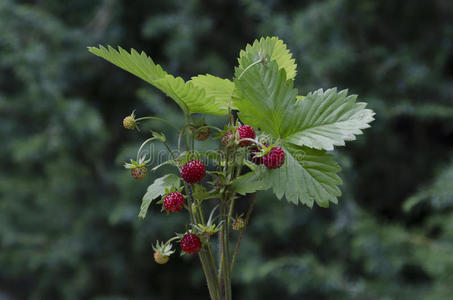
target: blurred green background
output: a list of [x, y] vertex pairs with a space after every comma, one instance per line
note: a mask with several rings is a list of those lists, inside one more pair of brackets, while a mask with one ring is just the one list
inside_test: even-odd
[[[255, 210], [240, 253], [233, 284], [235, 299], [453, 299], [453, 93], [453, 1], [381, 0], [280, 1], [276, 0], [190, 0], [138, 1], [47, 0], [25, 1], [0, 0], [0, 299], [207, 299], [208, 295], [197, 258], [173, 256], [169, 264], [163, 266], [153, 263], [151, 244], [157, 239], [165, 239], [184, 227], [185, 215], [163, 216], [156, 206], [144, 222], [137, 218], [141, 197], [152, 180], [168, 170], [150, 176], [143, 182], [134, 181], [121, 164], [132, 155], [147, 134], [126, 132], [121, 125], [122, 118], [136, 108], [139, 115], [158, 115], [181, 125], [181, 115], [175, 104], [144, 82], [88, 53], [86, 47], [107, 44], [144, 50], [168, 71], [188, 79], [200, 72], [230, 78], [240, 49], [260, 36], [277, 35], [287, 43], [299, 64], [296, 84], [302, 95], [313, 89], [333, 87], [348, 88], [377, 112], [376, 120], [366, 134], [334, 152], [343, 168], [343, 194], [339, 204], [328, 209], [297, 207], [275, 199], [270, 193], [259, 192]], [[167, 132], [171, 143], [176, 144], [170, 129], [158, 123], [151, 123], [149, 128]]]

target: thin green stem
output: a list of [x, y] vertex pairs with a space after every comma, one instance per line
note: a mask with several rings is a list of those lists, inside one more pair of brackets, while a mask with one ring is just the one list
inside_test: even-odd
[[[222, 235], [223, 261], [222, 259], [223, 269], [222, 267], [223, 276], [224, 290], [225, 300], [231, 300], [232, 298], [231, 284], [230, 265], [229, 241], [229, 228], [226, 223], [222, 228]], [[222, 219], [226, 220], [227, 216], [228, 198], [228, 193], [225, 193], [225, 198], [222, 204]]]
[[134, 120], [137, 122], [144, 120], [155, 120], [160, 121], [170, 126], [177, 131], [178, 131], [178, 128], [176, 127], [171, 123], [163, 119], [156, 117], [146, 116], [148, 117], [141, 117]]
[[[211, 248], [208, 239], [207, 241], [207, 245], [199, 252], [199, 256], [206, 279], [208, 286], [209, 293], [212, 300], [221, 300], [221, 290], [217, 280], [216, 272], [216, 268]], [[196, 202], [193, 196], [192, 187], [185, 182], [184, 182], [185, 189], [188, 194], [189, 210], [190, 215], [192, 224], [196, 225], [196, 224], [200, 223], [204, 224], [204, 217], [203, 212], [200, 207], [199, 203], [196, 203], [197, 208], [194, 209], [193, 204]], [[193, 135], [192, 138], [192, 144], [189, 143], [190, 135], [189, 129], [190, 123], [190, 116], [187, 114], [185, 114], [186, 123], [184, 127], [181, 131], [178, 140], [178, 150], [180, 154], [180, 141], [183, 133], [185, 133], [184, 137], [186, 144], [186, 151], [190, 152], [194, 148]]]
[[255, 192], [253, 195], [252, 193], [250, 205], [246, 214], [245, 221], [245, 225], [243, 229], [241, 230], [240, 235], [236, 244], [231, 264], [231, 272], [233, 271], [234, 265], [236, 260], [243, 236], [249, 221], [254, 205], [257, 193]]
[[143, 142], [139, 149], [137, 153], [137, 162], [139, 161], [140, 155], [141, 152], [144, 146], [148, 143], [154, 140], [161, 139], [157, 137], [152, 137], [150, 138], [149, 138]]

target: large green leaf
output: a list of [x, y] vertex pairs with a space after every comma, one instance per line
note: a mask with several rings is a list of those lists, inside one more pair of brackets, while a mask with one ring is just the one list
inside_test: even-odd
[[247, 70], [240, 79], [235, 80], [236, 87], [241, 96], [234, 99], [234, 104], [240, 110], [239, 117], [243, 122], [260, 129], [272, 135], [276, 138], [285, 137], [284, 133], [290, 130], [293, 125], [283, 121], [287, 116], [292, 114], [295, 105], [297, 93], [297, 89], [293, 88], [293, 81], [287, 81], [285, 70], [278, 68], [276, 61], [271, 61], [266, 63], [260, 63]]
[[242, 195], [255, 192], [259, 190], [265, 190], [269, 188], [269, 187], [264, 185], [264, 183], [260, 177], [259, 176], [257, 172], [249, 172], [236, 178], [232, 184], [231, 189], [235, 192]]
[[189, 114], [194, 113], [202, 113], [218, 115], [225, 115], [227, 111], [220, 102], [219, 104], [214, 97], [207, 95], [204, 89], [196, 86], [189, 82], [185, 82], [182, 78], [173, 76], [168, 74], [158, 65], [154, 63], [152, 59], [143, 52], [139, 53], [133, 49], [129, 53], [120, 47], [116, 50], [110, 46], [107, 47], [99, 46], [99, 48], [93, 47], [88, 47], [88, 51], [135, 75], [156, 87], [174, 100], [181, 108], [184, 112]]
[[205, 90], [206, 92], [206, 96], [214, 98], [216, 103], [217, 107], [224, 109], [228, 109], [228, 106], [235, 109], [232, 105], [231, 101], [234, 88], [234, 84], [231, 80], [221, 78], [208, 74], [204, 75], [200, 75], [193, 77], [189, 82], [196, 86]]
[[180, 184], [180, 179], [177, 175], [171, 174], [166, 175], [157, 179], [147, 188], [147, 191], [143, 197], [140, 211], [139, 216], [141, 218], [145, 218], [147, 214], [148, 209], [152, 201], [165, 194], [166, 190], [170, 190], [173, 187], [178, 188]]
[[328, 207], [330, 202], [337, 203], [337, 197], [342, 194], [338, 186], [342, 183], [341, 178], [336, 174], [342, 170], [337, 163], [333, 160], [333, 156], [324, 151], [287, 144], [285, 146], [285, 163], [281, 168], [272, 170], [261, 168], [262, 176], [264, 186], [271, 187], [278, 198], [281, 199], [284, 195], [288, 201], [295, 204], [302, 203], [312, 208], [314, 202], [323, 207]]
[[370, 127], [368, 123], [373, 121], [374, 112], [369, 109], [365, 109], [367, 103], [356, 103], [356, 95], [347, 95], [347, 89], [339, 92], [335, 88], [324, 91], [321, 89], [308, 94], [303, 100], [298, 100], [291, 114], [285, 120], [287, 124], [292, 126], [286, 134], [293, 133], [286, 137], [286, 141], [301, 146], [305, 145], [312, 148], [329, 150], [333, 150], [334, 146], [341, 146], [345, 145], [345, 141], [354, 140], [358, 134], [362, 134], [362, 129]]
[[296, 75], [296, 70], [297, 66], [291, 54], [282, 40], [281, 40], [276, 37], [266, 37], [255, 41], [252, 45], [248, 44], [245, 50], [240, 50], [240, 56], [238, 60], [239, 64], [235, 71], [235, 76], [238, 77], [242, 74], [245, 69], [255, 62], [264, 57], [267, 61], [275, 61], [280, 69], [284, 69], [286, 73], [286, 78], [289, 80], [293, 79]]

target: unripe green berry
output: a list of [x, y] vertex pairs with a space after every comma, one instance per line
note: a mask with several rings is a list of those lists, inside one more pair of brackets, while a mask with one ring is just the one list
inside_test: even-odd
[[236, 231], [240, 231], [244, 229], [246, 225], [246, 224], [245, 220], [241, 218], [237, 218], [232, 224], [232, 229]]
[[129, 115], [130, 116], [126, 116], [123, 120], [123, 127], [127, 129], [132, 130], [136, 127], [136, 122], [133, 116]]

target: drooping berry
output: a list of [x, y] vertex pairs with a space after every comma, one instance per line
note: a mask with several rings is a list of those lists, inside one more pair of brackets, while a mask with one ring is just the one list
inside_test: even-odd
[[186, 233], [180, 242], [180, 245], [183, 251], [189, 254], [194, 254], [200, 251], [201, 247], [201, 242], [200, 238], [196, 235], [191, 233]]
[[192, 183], [191, 184], [200, 182], [204, 177], [206, 173], [206, 169], [204, 164], [203, 163], [203, 162], [196, 160], [192, 160], [194, 161], [190, 161], [183, 166], [181, 173], [182, 178], [188, 183]]
[[270, 150], [271, 151], [264, 156], [263, 157], [263, 163], [267, 168], [271, 169], [275, 169], [279, 168], [284, 164], [285, 158], [285, 154], [282, 148], [280, 147], [274, 147]]
[[131, 169], [131, 174], [134, 178], [138, 180], [142, 179], [146, 176], [147, 172], [147, 168], [144, 166], [140, 167], [138, 167]]
[[184, 204], [184, 198], [182, 194], [177, 192], [172, 192], [165, 197], [163, 203], [165, 208], [167, 212], [171, 212], [175, 213], [180, 211], [183, 208]]
[[155, 251], [154, 254], [154, 259], [156, 263], [161, 264], [166, 264], [169, 260], [169, 256], [161, 254], [161, 253], [158, 252], [160, 251]]
[[164, 264], [168, 262], [170, 255], [171, 255], [175, 252], [172, 248], [172, 245], [168, 242], [166, 243], [157, 241], [156, 245], [154, 247], [153, 245], [154, 255], [154, 259], [156, 263], [160, 264]]
[[[247, 125], [242, 125], [237, 128], [239, 139], [249, 138], [250, 139], [255, 139], [256, 135], [255, 131], [254, 130], [251, 126]], [[228, 132], [223, 136], [222, 141], [222, 145], [226, 147], [227, 146], [228, 146], [231, 141], [232, 136], [233, 132]], [[246, 147], [252, 144], [252, 142], [250, 141], [241, 141], [239, 144], [240, 147]]]
[[130, 116], [126, 116], [123, 120], [123, 127], [127, 129], [132, 130], [136, 127], [136, 123], [135, 119], [133, 115], [128, 115]]
[[194, 127], [193, 126], [192, 131], [195, 135], [194, 136], [196, 140], [200, 141], [204, 141], [209, 137], [210, 133], [210, 129], [206, 127], [204, 128], [198, 129]]
[[[254, 163], [258, 165], [263, 164], [263, 156], [256, 156], [257, 154], [261, 152], [259, 148], [258, 147], [254, 147], [256, 148], [251, 149], [250, 153], [250, 157], [253, 163]], [[267, 147], [268, 147], [268, 144], [266, 143], [262, 143]]]

